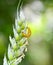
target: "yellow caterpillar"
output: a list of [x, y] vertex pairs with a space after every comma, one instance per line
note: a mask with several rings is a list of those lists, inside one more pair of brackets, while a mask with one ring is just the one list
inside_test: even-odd
[[31, 31], [29, 27], [27, 27], [28, 34], [27, 32], [27, 34], [23, 32], [22, 33], [23, 36], [27, 38], [31, 36]]

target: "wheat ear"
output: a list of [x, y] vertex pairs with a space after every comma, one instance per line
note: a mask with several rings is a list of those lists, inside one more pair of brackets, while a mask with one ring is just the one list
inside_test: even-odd
[[27, 27], [28, 29], [27, 24], [25, 18], [22, 11], [20, 11], [20, 15], [18, 17], [18, 13], [17, 11], [17, 16], [15, 20], [15, 26], [14, 24], [13, 29], [14, 37], [9, 36], [10, 44], [8, 46], [8, 56], [7, 54], [8, 58], [7, 60], [6, 55], [4, 55], [3, 64], [4, 65], [17, 65], [21, 62], [25, 55], [25, 54], [23, 53], [27, 51], [28, 39], [27, 41], [28, 37], [27, 36], [23, 36], [23, 34], [21, 33], [27, 34]]

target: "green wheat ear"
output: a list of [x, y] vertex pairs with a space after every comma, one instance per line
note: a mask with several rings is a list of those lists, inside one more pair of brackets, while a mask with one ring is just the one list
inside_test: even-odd
[[[22, 32], [27, 33], [26, 28], [27, 30], [27, 24], [24, 16], [22, 11], [20, 11], [20, 15], [18, 16], [17, 14], [17, 18], [15, 20], [15, 25], [13, 27], [13, 31], [14, 35], [13, 39], [10, 35], [9, 37], [10, 43], [8, 46], [8, 61], [5, 54], [4, 56], [3, 65], [17, 65], [21, 62], [25, 55], [25, 54], [23, 53], [27, 51], [27, 47], [28, 43], [27, 37], [24, 37], [22, 34]], [[17, 13], [18, 13], [18, 12], [17, 11]]]

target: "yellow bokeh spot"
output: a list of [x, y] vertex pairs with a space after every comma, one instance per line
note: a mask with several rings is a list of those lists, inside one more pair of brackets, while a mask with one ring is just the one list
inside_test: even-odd
[[42, 23], [37, 23], [37, 24], [33, 22], [29, 22], [28, 25], [30, 27], [32, 35], [39, 31], [41, 31], [42, 25]]

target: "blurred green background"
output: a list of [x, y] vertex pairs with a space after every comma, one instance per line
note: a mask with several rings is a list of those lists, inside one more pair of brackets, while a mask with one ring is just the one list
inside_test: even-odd
[[[23, 0], [23, 11], [27, 20], [28, 24], [28, 25], [31, 29], [31, 33], [32, 31], [31, 36], [29, 39], [29, 41], [28, 52], [26, 54], [25, 58], [23, 60], [20, 64], [21, 65], [53, 65], [53, 0]], [[0, 0], [0, 65], [2, 65], [3, 61], [4, 53], [8, 51], [7, 50], [9, 42], [9, 35], [12, 35], [13, 37], [13, 32], [12, 27], [15, 21], [15, 17], [17, 9], [17, 6], [19, 2], [19, 0]]]

